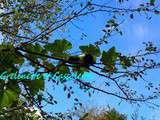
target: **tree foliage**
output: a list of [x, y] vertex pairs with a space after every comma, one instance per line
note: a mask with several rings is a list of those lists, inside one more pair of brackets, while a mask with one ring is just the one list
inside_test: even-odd
[[123, 114], [118, 113], [115, 109], [111, 109], [107, 110], [104, 109], [100, 110], [96, 108], [91, 108], [93, 109], [90, 109], [84, 113], [82, 113], [84, 114], [80, 113], [81, 114], [83, 115], [81, 116], [80, 120], [126, 120], [126, 116]]
[[[27, 63], [28, 67], [33, 69], [32, 72], [45, 73], [56, 73], [57, 71], [64, 75], [67, 74], [71, 74], [77, 72], [82, 75], [87, 72], [91, 72], [104, 78], [103, 81], [106, 89], [102, 89], [96, 86], [95, 81], [87, 82], [77, 78], [74, 79], [74, 84], [77, 84], [81, 90], [89, 94], [90, 97], [93, 91], [97, 91], [113, 96], [131, 103], [137, 103], [146, 102], [158, 98], [160, 91], [159, 87], [154, 87], [152, 83], [148, 82], [144, 87], [150, 91], [150, 95], [144, 95], [129, 87], [133, 81], [141, 80], [147, 70], [156, 68], [160, 64], [147, 56], [159, 53], [159, 49], [151, 42], [143, 44], [146, 45], [142, 51], [135, 55], [125, 55], [119, 52], [114, 45], [110, 46], [108, 44], [110, 37], [116, 34], [123, 36], [123, 32], [120, 28], [120, 22], [118, 18], [128, 15], [133, 20], [136, 14], [136, 13], [149, 14], [159, 14], [159, 8], [156, 7], [155, 0], [150, 0], [150, 2], [141, 4], [136, 8], [132, 9], [128, 8], [118, 8], [111, 5], [100, 4], [95, 2], [94, 0], [85, 1], [77, 0], [70, 1], [66, 0], [14, 0], [2, 0], [1, 2], [0, 25], [0, 30], [2, 37], [2, 42], [0, 46], [0, 72], [13, 72], [22, 70]], [[45, 90], [45, 85], [46, 81], [42, 76], [41, 79], [33, 81], [31, 80], [18, 80], [10, 81], [12, 80], [0, 81], [0, 105], [1, 117], [5, 119], [7, 117], [16, 117], [12, 119], [23, 118], [24, 116], [24, 111], [28, 111], [34, 115], [35, 111], [28, 110], [28, 108], [33, 107], [38, 108], [42, 117], [46, 119], [58, 117], [63, 118], [61, 113], [52, 115], [43, 110], [45, 103], [53, 105], [57, 103], [52, 94]], [[71, 61], [68, 59], [74, 56], [71, 51], [73, 50], [73, 44], [66, 38], [53, 39], [53, 33], [56, 33], [58, 29], [67, 28], [68, 24], [72, 23], [75, 19], [92, 14], [96, 14], [97, 12], [109, 14], [113, 17], [107, 20], [106, 24], [103, 30], [103, 35], [101, 39], [87, 45], [81, 45], [77, 44], [76, 48], [80, 51], [81, 54], [90, 54], [94, 59], [95, 63], [86, 65], [83, 60], [77, 61]], [[52, 78], [47, 81], [55, 86], [60, 84], [64, 86], [64, 91], [66, 91], [67, 97], [71, 98], [74, 93], [72, 86], [68, 86], [66, 81], [56, 81]], [[75, 110], [79, 106], [83, 106], [77, 98], [75, 98], [76, 105], [75, 106]], [[119, 0], [117, 4], [122, 4], [127, 0]], [[103, 49], [102, 45], [108, 46], [109, 50]], [[114, 110], [110, 110], [111, 114], [117, 114]], [[115, 91], [110, 90], [107, 88], [112, 88], [116, 87]], [[149, 90], [156, 88], [154, 92]], [[105, 114], [106, 118], [109, 115]], [[30, 70], [25, 72], [31, 72]], [[68, 118], [72, 118], [69, 115]], [[38, 119], [36, 116], [34, 119]]]

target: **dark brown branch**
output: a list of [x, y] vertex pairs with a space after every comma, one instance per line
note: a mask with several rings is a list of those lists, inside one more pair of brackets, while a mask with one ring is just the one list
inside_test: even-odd
[[[89, 68], [90, 71], [96, 74], [106, 78], [112, 80], [116, 85], [122, 92], [126, 97], [121, 97], [124, 98], [126, 99], [124, 100], [130, 100], [141, 101], [145, 101], [150, 99], [152, 98], [145, 99], [141, 100], [143, 99], [134, 99], [129, 97], [127, 93], [122, 89], [124, 88], [121, 88], [121, 87], [117, 82], [115, 79], [100, 73]], [[22, 50], [24, 52], [30, 53], [31, 54], [38, 55], [49, 58], [62, 61], [67, 63], [71, 63], [72, 65], [72, 63], [66, 60], [59, 58], [53, 57], [39, 53], [37, 53], [26, 50], [19, 48], [16, 49], [18, 50]], [[47, 69], [47, 67], [43, 65], [41, 65], [35, 61], [23, 55], [23, 57], [27, 58], [27, 59], [36, 64], [39, 65], [44, 68]], [[73, 67], [75, 66], [70, 65], [66, 65], [66, 66]], [[49, 68], [48, 71], [51, 71]], [[104, 90], [100, 90], [101, 92]], [[98, 90], [98, 88], [95, 89]], [[112, 94], [111, 92], [110, 94]]]
[[3, 32], [4, 32], [12, 36], [14, 36], [18, 38], [29, 39], [30, 41], [31, 38], [25, 36], [21, 36], [16, 34], [12, 34], [14, 33], [8, 31], [1, 28], [0, 27], [0, 31]]
[[147, 98], [145, 99], [141, 98], [135, 99], [137, 98], [128, 98], [118, 95], [114, 93], [108, 92], [104, 90], [97, 88], [89, 84], [78, 79], [75, 79], [75, 80], [84, 85], [88, 87], [103, 93], [117, 97], [124, 100], [131, 101], [140, 102], [144, 102], [151, 99], [152, 98]]

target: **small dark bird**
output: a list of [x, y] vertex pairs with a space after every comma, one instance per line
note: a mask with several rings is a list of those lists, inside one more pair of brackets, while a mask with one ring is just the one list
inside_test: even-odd
[[79, 63], [80, 63], [80, 58], [77, 56], [73, 56], [69, 57], [68, 61], [71, 63], [76, 63], [74, 64]]
[[89, 66], [93, 65], [95, 63], [94, 58], [91, 54], [85, 54], [83, 59], [82, 60], [83, 63], [85, 67], [89, 68]]
[[77, 56], [73, 56], [69, 57], [68, 61], [71, 63], [75, 64], [79, 64], [81, 66], [85, 66], [83, 67], [89, 68], [89, 66], [93, 65], [95, 62], [94, 57], [90, 54], [84, 54]]

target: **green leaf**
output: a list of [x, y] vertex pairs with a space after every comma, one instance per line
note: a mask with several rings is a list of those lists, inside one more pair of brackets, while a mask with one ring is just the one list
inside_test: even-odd
[[115, 47], [111, 47], [113, 48], [110, 48], [107, 52], [103, 51], [101, 60], [104, 65], [106, 65], [107, 68], [111, 69], [115, 68], [115, 63], [118, 56], [118, 54], [115, 49]]
[[31, 92], [31, 94], [36, 95], [41, 89], [43, 91], [45, 86], [44, 79], [41, 77], [40, 79], [32, 80], [28, 81], [30, 80], [26, 81], [25, 82], [25, 83], [29, 88]]
[[131, 66], [132, 64], [130, 59], [124, 56], [122, 56], [121, 58], [120, 56], [120, 61], [123, 68], [126, 69], [126, 68]]
[[100, 56], [100, 52], [99, 48], [91, 44], [87, 45], [89, 46], [81, 46], [79, 47], [83, 53], [88, 54], [90, 54], [94, 56], [98, 56], [96, 57]]
[[107, 23], [112, 24], [116, 23], [115, 22], [115, 21], [116, 20], [112, 19], [108, 21], [107, 22]]
[[37, 42], [35, 45], [34, 51], [38, 53], [41, 53], [43, 49], [42, 48]]
[[4, 107], [10, 107], [13, 103], [14, 102], [18, 100], [19, 96], [19, 95], [21, 91], [18, 85], [17, 81], [9, 81], [7, 85], [5, 85], [4, 81], [0, 81], [0, 97], [1, 95], [0, 100], [0, 109], [2, 109]]
[[153, 5], [155, 4], [155, 0], [150, 0], [150, 4]]
[[72, 48], [72, 44], [68, 41], [64, 39], [62, 40], [55, 40], [54, 43], [47, 44], [45, 47], [48, 51], [50, 51], [54, 53], [61, 53]]
[[77, 72], [77, 76], [82, 76], [84, 74], [86, 73], [84, 72], [88, 72], [88, 69], [84, 67], [80, 67], [79, 69], [73, 71]]
[[11, 71], [11, 70], [14, 71], [15, 69], [13, 67], [14, 64], [22, 64], [24, 62], [24, 58], [18, 54], [17, 53], [15, 50], [14, 46], [13, 45], [8, 43], [9, 44], [3, 44], [3, 42], [0, 46], [0, 57], [1, 59], [0, 64], [6, 67], [5, 68], [4, 70], [4, 68], [4, 67], [0, 67], [0, 72], [4, 72], [2, 71], [6, 70]]
[[[42, 49], [41, 54], [47, 55], [48, 53], [49, 52], [45, 49]], [[39, 56], [39, 58], [43, 60], [47, 60], [47, 57]]]
[[51, 63], [46, 62], [45, 65], [45, 67], [46, 65], [48, 69], [52, 70], [56, 67]]
[[67, 66], [61, 65], [63, 66], [60, 65], [59, 69], [58, 67], [58, 72], [63, 75], [67, 73], [69, 73], [69, 68]]
[[61, 8], [59, 7], [56, 8], [56, 13], [57, 13], [61, 12]]
[[18, 94], [12, 90], [11, 89], [7, 89], [5, 90], [0, 92], [0, 97], [1, 95], [0, 100], [0, 109], [2, 109], [4, 107], [10, 107], [10, 106], [13, 102], [17, 100], [18, 96]]
[[25, 46], [23, 47], [27, 50], [34, 51], [34, 45], [31, 43]]
[[67, 52], [66, 51], [72, 48], [72, 44], [68, 41], [64, 39], [60, 40], [55, 40], [55, 42], [53, 43], [47, 44], [45, 47], [46, 50], [52, 52], [52, 55], [56, 57], [63, 58], [67, 58], [68, 56]]

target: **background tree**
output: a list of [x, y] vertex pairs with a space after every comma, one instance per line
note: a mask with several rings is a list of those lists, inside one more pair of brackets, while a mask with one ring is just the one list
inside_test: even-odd
[[[2, 42], [0, 46], [0, 54], [1, 58], [0, 63], [0, 72], [6, 71], [9, 73], [19, 71], [25, 73], [29, 72], [46, 73], [50, 73], [54, 74], [58, 71], [61, 75], [76, 73], [79, 75], [83, 75], [87, 72], [91, 72], [104, 78], [103, 82], [106, 88], [102, 89], [96, 86], [100, 81], [84, 81], [74, 77], [73, 83], [79, 86], [79, 88], [90, 96], [95, 91], [101, 92], [107, 95], [110, 95], [126, 101], [130, 103], [134, 103], [139, 104], [143, 102], [151, 104], [151, 100], [158, 98], [160, 91], [159, 87], [155, 86], [150, 82], [144, 83], [144, 88], [149, 89], [149, 94], [145, 95], [131, 88], [131, 84], [133, 80], [137, 81], [144, 78], [143, 76], [147, 70], [159, 67], [159, 63], [150, 58], [151, 55], [159, 53], [159, 50], [152, 42], [144, 43], [145, 48], [137, 53], [136, 55], [131, 55], [127, 56], [117, 51], [115, 46], [109, 46], [108, 43], [108, 39], [115, 34], [123, 35], [120, 26], [123, 22], [119, 19], [127, 14], [132, 20], [137, 12], [144, 15], [149, 14], [159, 14], [159, 8], [155, 5], [155, 1], [151, 0], [147, 3], [140, 4], [139, 7], [133, 9], [127, 8], [120, 8], [105, 4], [92, 0], [87, 1], [75, 0], [71, 1], [65, 0], [42, 0], [38, 1], [34, 0], [7, 0], [5, 1], [0, 1], [1, 5], [0, 21], [0, 29], [2, 37]], [[2, 114], [1, 118], [16, 116], [11, 113], [16, 111], [19, 116], [15, 119], [24, 117], [23, 113], [18, 113], [22, 110], [23, 112], [25, 108], [36, 107], [40, 112], [42, 117], [46, 119], [55, 119], [55, 115], [63, 119], [63, 114], [61, 113], [57, 114], [49, 113], [43, 109], [46, 104], [50, 104], [52, 105], [57, 104], [57, 100], [54, 99], [53, 94], [45, 90], [45, 83], [48, 82], [54, 86], [59, 85], [63, 85], [63, 89], [66, 93], [68, 98], [71, 98], [74, 93], [73, 85], [66, 84], [69, 82], [64, 79], [57, 81], [51, 78], [45, 79], [42, 76], [41, 79], [35, 80], [12, 80], [0, 81], [0, 109]], [[79, 55], [72, 54], [72, 43], [65, 38], [53, 40], [52, 38], [52, 34], [57, 32], [57, 30], [67, 28], [67, 25], [78, 19], [78, 18], [98, 13], [98, 12], [105, 13], [108, 15], [112, 16], [107, 22], [103, 30], [104, 34], [101, 39], [86, 45], [76, 45], [83, 57], [79, 57]], [[75, 109], [83, 104], [75, 96], [74, 101]], [[106, 45], [110, 48], [107, 50], [103, 49], [102, 45]], [[119, 0], [118, 3], [122, 5], [125, 0]], [[24, 69], [27, 64], [29, 70]], [[67, 117], [71, 119], [71, 115], [66, 115]]]
[[80, 118], [80, 120], [126, 120], [126, 116], [124, 114], [120, 114], [114, 109], [108, 108], [110, 109], [102, 108], [104, 109], [96, 108], [91, 108], [87, 110], [85, 109], [82, 110], [82, 108], [77, 114]]

